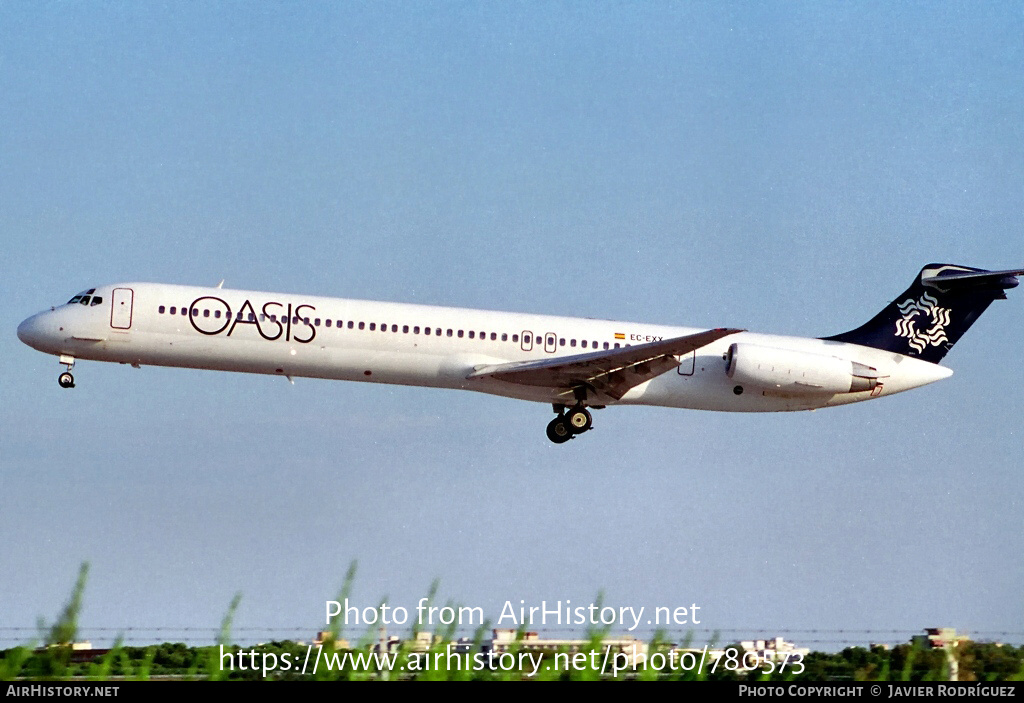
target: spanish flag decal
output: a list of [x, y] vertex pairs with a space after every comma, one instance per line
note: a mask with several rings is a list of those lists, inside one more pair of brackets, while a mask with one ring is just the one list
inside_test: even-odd
[[613, 338], [620, 340], [624, 340], [625, 338], [625, 334], [623, 333], [615, 333]]

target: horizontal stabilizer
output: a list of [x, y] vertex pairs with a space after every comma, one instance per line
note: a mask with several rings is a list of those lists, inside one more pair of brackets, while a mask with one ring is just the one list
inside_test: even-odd
[[993, 286], [1003, 289], [1014, 288], [1019, 284], [1015, 276], [1024, 275], [1024, 269], [997, 271], [974, 271], [964, 272], [953, 267], [947, 267], [934, 274], [926, 269], [921, 276], [921, 284], [946, 289], [962, 285], [979, 286]]

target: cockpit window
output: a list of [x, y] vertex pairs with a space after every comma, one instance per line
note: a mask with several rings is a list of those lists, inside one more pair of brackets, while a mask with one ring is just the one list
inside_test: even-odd
[[[85, 305], [89, 305], [89, 297], [95, 292], [95, 288], [81, 292], [68, 301], [68, 304], [80, 303]], [[100, 298], [98, 302], [102, 303], [102, 298]], [[95, 302], [92, 304], [100, 304]]]
[[103, 300], [104, 299], [100, 296], [93, 296], [91, 303], [91, 306], [96, 306], [102, 304]]

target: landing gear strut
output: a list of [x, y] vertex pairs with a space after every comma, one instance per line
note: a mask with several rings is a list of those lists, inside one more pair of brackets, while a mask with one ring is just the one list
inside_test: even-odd
[[67, 367], [67, 371], [60, 374], [58, 378], [59, 385], [63, 388], [71, 388], [75, 387], [73, 374], [69, 373], [74, 366], [75, 361], [74, 357], [62, 355], [59, 362]]
[[576, 435], [588, 431], [592, 426], [592, 414], [579, 402], [570, 409], [556, 405], [555, 410], [560, 414], [548, 424], [546, 431], [548, 439], [557, 444], [563, 443], [571, 439]]

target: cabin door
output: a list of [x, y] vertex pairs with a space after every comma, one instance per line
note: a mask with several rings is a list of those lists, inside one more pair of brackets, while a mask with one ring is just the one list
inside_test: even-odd
[[115, 288], [112, 295], [111, 324], [111, 328], [129, 330], [132, 322], [133, 300], [133, 293], [132, 289], [124, 288]]

